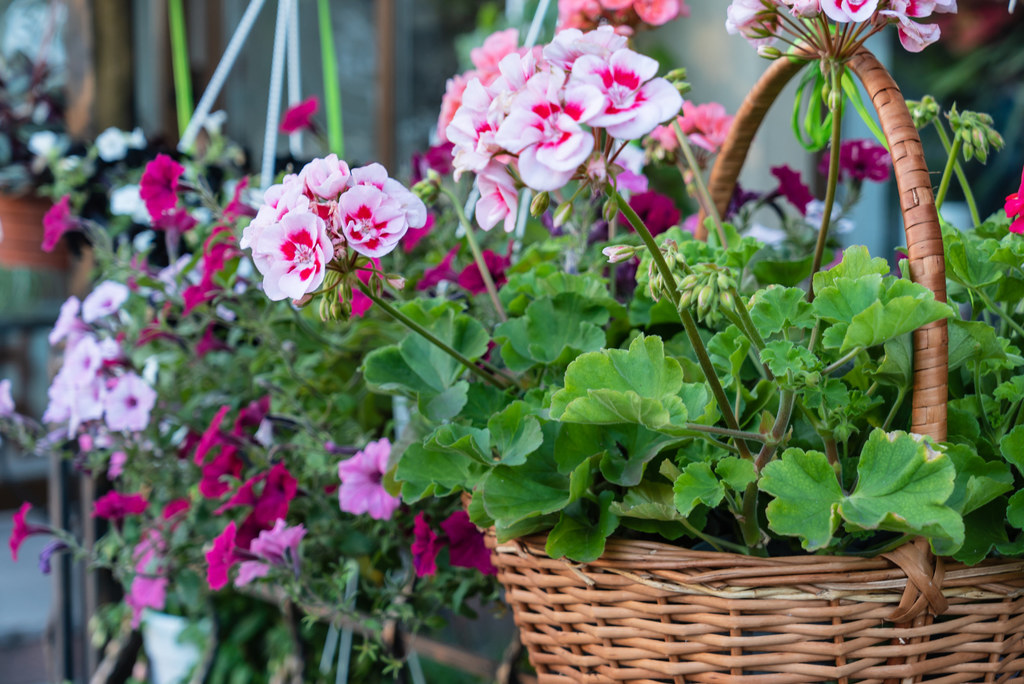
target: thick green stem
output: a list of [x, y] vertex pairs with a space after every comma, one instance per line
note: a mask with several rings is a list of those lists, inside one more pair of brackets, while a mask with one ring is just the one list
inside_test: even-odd
[[330, 0], [318, 0], [318, 19], [325, 101], [328, 143], [329, 149], [340, 157], [344, 157], [344, 144], [340, 87], [337, 66], [337, 60], [331, 21]]
[[172, 66], [175, 89], [176, 108], [179, 132], [179, 137], [183, 135], [191, 117], [193, 109], [193, 98], [183, 5], [182, 0], [168, 0], [168, 20], [171, 38]]
[[947, 194], [949, 187], [962, 145], [962, 140], [958, 134], [954, 139], [935, 198], [935, 207], [938, 212], [941, 208]]
[[442, 187], [442, 192], [448, 196], [454, 208], [460, 223], [464, 229], [467, 242], [473, 255], [474, 260], [479, 270], [486, 289], [498, 316], [501, 321], [507, 321], [507, 315], [498, 297], [497, 290], [483, 256], [474, 236], [474, 229], [465, 214], [460, 203], [450, 190]]
[[[647, 227], [625, 199], [618, 192], [613, 190], [614, 195], [621, 211], [644, 242], [664, 282], [666, 289], [671, 297], [685, 331], [718, 406], [728, 427], [738, 431], [740, 427], [702, 339], [701, 339], [694, 320], [689, 312], [679, 308], [680, 295], [674, 276], [654, 238]], [[736, 440], [737, 447], [743, 457], [752, 460], [752, 456], [744, 440]]]
[[822, 221], [819, 230], [811, 272], [811, 281], [808, 291], [808, 299], [813, 300], [814, 296], [813, 285], [813, 276], [820, 270], [837, 190], [840, 162], [843, 98], [841, 86], [842, 67], [838, 65], [832, 65], [831, 72], [831, 112], [832, 116], [831, 145], [831, 150]]
[[711, 218], [716, 228], [720, 243], [723, 248], [728, 248], [728, 242], [726, 238], [721, 218], [703, 177], [702, 172], [691, 147], [688, 138], [682, 131], [677, 118], [672, 124], [678, 143], [694, 179], [694, 183], [697, 190], [697, 200], [706, 216]]
[[357, 284], [360, 290], [378, 306], [391, 316], [449, 355], [473, 373], [485, 381], [500, 389], [506, 389], [507, 383], [489, 373], [475, 363], [441, 340], [424, 327], [376, 294], [366, 285], [361, 282]]
[[778, 414], [770, 434], [770, 438], [766, 441], [757, 457], [755, 464], [756, 469], [759, 473], [773, 457], [784, 438], [790, 422], [795, 404], [796, 391], [792, 389], [784, 389], [781, 394]]
[[744, 542], [748, 549], [754, 550], [760, 548], [762, 535], [757, 517], [757, 511], [758, 487], [756, 482], [752, 482], [746, 488], [743, 495], [743, 511], [740, 521], [740, 527]]
[[950, 154], [952, 150], [952, 144], [940, 120], [937, 117], [934, 122], [935, 127], [940, 139], [947, 154], [954, 160], [954, 171], [965, 197], [972, 219], [974, 226], [981, 225], [981, 219], [973, 193], [968, 182], [962, 165], [957, 155]]

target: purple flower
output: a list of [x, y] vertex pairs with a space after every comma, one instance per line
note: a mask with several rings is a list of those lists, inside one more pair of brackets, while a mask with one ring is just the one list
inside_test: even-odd
[[814, 198], [807, 186], [803, 183], [798, 172], [786, 165], [782, 165], [770, 168], [771, 173], [779, 180], [779, 187], [777, 191], [798, 209], [802, 214], [806, 214], [807, 206]]
[[392, 445], [385, 437], [369, 444], [350, 458], [339, 463], [338, 469], [341, 485], [338, 491], [340, 507], [342, 511], [354, 514], [368, 513], [373, 519], [380, 520], [389, 519], [400, 504], [400, 500], [387, 492], [382, 484], [383, 475], [387, 470]]
[[[839, 164], [840, 172], [840, 180], [851, 180], [859, 181], [868, 180], [876, 182], [882, 182], [888, 179], [892, 162], [889, 152], [882, 146], [877, 144], [870, 140], [849, 140], [841, 143]], [[827, 175], [830, 162], [831, 152], [827, 151], [822, 159], [818, 170], [823, 175]]]
[[8, 378], [0, 381], [0, 417], [11, 417], [15, 412], [15, 404], [11, 392], [11, 382]]
[[82, 303], [81, 312], [83, 322], [92, 323], [119, 310], [130, 294], [128, 287], [121, 283], [107, 280], [97, 285]]
[[462, 510], [457, 510], [441, 523], [441, 527], [447, 536], [449, 545], [449, 557], [452, 565], [461, 567], [474, 568], [485, 574], [497, 574], [497, 570], [491, 562], [490, 553], [484, 542], [484, 537], [480, 530], [471, 522], [467, 513]]
[[439, 538], [430, 527], [423, 512], [419, 512], [416, 517], [414, 523], [414, 539], [411, 549], [415, 571], [418, 577], [433, 575], [437, 572], [436, 558], [443, 546]]
[[51, 559], [53, 555], [68, 548], [64, 542], [58, 539], [55, 539], [46, 544], [40, 553], [38, 561], [39, 570], [43, 574], [50, 574], [51, 570]]
[[72, 295], [62, 305], [58, 317], [53, 329], [49, 334], [48, 340], [51, 345], [55, 345], [65, 338], [69, 338], [74, 333], [79, 333], [85, 331], [86, 327], [82, 322], [78, 320], [78, 314], [81, 307], [81, 302], [76, 296]]

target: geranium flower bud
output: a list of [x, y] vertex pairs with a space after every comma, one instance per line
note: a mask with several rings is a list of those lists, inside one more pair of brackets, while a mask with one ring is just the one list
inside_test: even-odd
[[608, 263], [619, 263], [627, 260], [633, 257], [636, 252], [636, 248], [628, 245], [612, 245], [604, 248], [602, 252], [608, 259]]
[[558, 207], [555, 212], [553, 221], [554, 227], [558, 228], [565, 224], [572, 216], [573, 212], [573, 206], [571, 202], [565, 202]]
[[602, 217], [606, 222], [610, 223], [618, 216], [619, 210], [617, 201], [613, 198], [609, 197], [604, 203], [602, 209]]
[[531, 202], [530, 209], [531, 216], [540, 217], [547, 211], [550, 203], [550, 197], [548, 192], [544, 191], [537, 194]]

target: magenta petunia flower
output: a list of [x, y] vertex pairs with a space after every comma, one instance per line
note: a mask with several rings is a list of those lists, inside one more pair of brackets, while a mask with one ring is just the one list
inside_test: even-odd
[[425, 290], [435, 286], [442, 281], [448, 281], [455, 282], [458, 276], [452, 267], [452, 261], [458, 253], [461, 247], [461, 243], [452, 248], [446, 255], [438, 265], [425, 270], [422, 278], [418, 282], [416, 286], [416, 290]]
[[277, 519], [286, 517], [291, 501], [295, 498], [297, 491], [297, 480], [290, 474], [283, 462], [278, 462], [268, 471], [255, 476], [246, 481], [227, 502], [214, 511], [218, 516], [226, 510], [238, 506], [251, 506], [252, 510], [243, 522], [238, 532], [236, 542], [240, 548], [248, 549], [251, 543], [261, 530], [270, 529]]
[[44, 236], [42, 244], [43, 251], [51, 253], [64, 233], [77, 228], [77, 221], [71, 213], [69, 195], [65, 195], [47, 211], [43, 218]]
[[249, 177], [244, 177], [235, 184], [231, 198], [229, 202], [223, 210], [223, 215], [225, 220], [231, 222], [235, 221], [241, 217], [246, 216], [254, 217], [257, 213], [255, 208], [246, 203], [242, 199], [242, 195], [248, 185]]
[[389, 440], [383, 438], [369, 444], [350, 458], [339, 463], [338, 469], [341, 485], [338, 491], [340, 509], [356, 515], [367, 513], [374, 519], [381, 520], [389, 519], [402, 501], [387, 492], [382, 484], [382, 479], [388, 468], [391, 446]]
[[437, 572], [436, 558], [443, 546], [439, 538], [430, 527], [423, 512], [419, 512], [414, 521], [414, 539], [411, 549], [414, 568], [418, 577], [433, 575]]
[[165, 520], [170, 520], [179, 514], [188, 510], [191, 505], [191, 500], [187, 497], [182, 497], [184, 498], [175, 499], [167, 503], [164, 507], [161, 516]]
[[125, 494], [115, 491], [111, 491], [94, 502], [92, 516], [112, 520], [120, 520], [130, 515], [138, 515], [144, 512], [148, 506], [148, 502], [142, 494]]
[[184, 171], [184, 167], [165, 154], [160, 154], [146, 165], [139, 184], [139, 193], [154, 223], [158, 222], [164, 213], [174, 208], [178, 203], [177, 193], [179, 180]]
[[290, 134], [304, 130], [313, 130], [312, 116], [317, 112], [319, 105], [319, 99], [314, 95], [288, 108], [284, 114], [280, 126], [281, 133]]
[[[841, 180], [849, 180], [883, 182], [889, 178], [892, 161], [890, 154], [884, 147], [869, 140], [849, 140], [841, 143], [839, 167]], [[826, 151], [819, 166], [819, 172], [823, 175], [827, 175], [830, 163], [831, 151]]]
[[[680, 223], [681, 214], [671, 198], [655, 191], [649, 191], [635, 194], [629, 200], [630, 207], [636, 212], [653, 235], [657, 235]], [[627, 219], [621, 213], [619, 219], [623, 225], [628, 225]]]
[[[504, 257], [488, 249], [483, 251], [482, 255], [486, 266], [496, 287], [500, 288], [507, 281], [506, 271], [511, 264], [512, 243], [510, 241], [508, 252]], [[474, 261], [466, 266], [459, 274], [456, 281], [458, 285], [472, 294], [480, 294], [486, 292], [486, 286], [477, 263]]]
[[236, 525], [233, 520], [225, 528], [222, 533], [215, 538], [210, 549], [205, 555], [207, 562], [207, 578], [209, 587], [214, 590], [221, 590], [228, 582], [229, 569], [239, 560], [235, 552], [236, 530]]
[[814, 198], [807, 186], [803, 183], [798, 172], [786, 165], [782, 165], [770, 168], [771, 173], [779, 180], [778, 192], [797, 208], [802, 214], [806, 216], [807, 206]]
[[1006, 197], [1004, 209], [1008, 217], [1016, 217], [1009, 229], [1012, 232], [1019, 234], [1024, 234], [1024, 172], [1022, 172], [1021, 184], [1017, 192], [1013, 193]]
[[441, 523], [441, 527], [447, 536], [449, 547], [449, 557], [452, 565], [460, 567], [474, 568], [485, 574], [497, 574], [497, 570], [492, 563], [490, 557], [490, 552], [485, 545], [483, 533], [471, 522], [467, 513], [463, 510], [457, 510]]
[[162, 610], [166, 602], [166, 592], [168, 580], [165, 576], [149, 576], [142, 574], [136, 574], [131, 583], [128, 593], [125, 598], [125, 602], [130, 608], [132, 612], [132, 625], [133, 629], [139, 626], [144, 609]]
[[23, 502], [13, 517], [13, 527], [9, 543], [14, 562], [18, 560], [18, 552], [22, 544], [27, 537], [36, 534], [50, 533], [49, 529], [43, 526], [29, 524], [26, 520], [27, 515], [33, 506], [27, 502]]
[[235, 583], [236, 587], [244, 586], [256, 578], [266, 576], [271, 566], [292, 567], [297, 574], [299, 566], [298, 546], [307, 532], [302, 524], [289, 528], [283, 519], [278, 519], [272, 529], [262, 531], [252, 542], [248, 551], [260, 560], [248, 560], [241, 563]]

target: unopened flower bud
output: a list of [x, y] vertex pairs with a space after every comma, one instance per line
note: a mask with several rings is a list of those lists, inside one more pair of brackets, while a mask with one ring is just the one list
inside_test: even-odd
[[406, 282], [405, 278], [399, 275], [395, 274], [387, 274], [386, 279], [390, 287], [396, 290], [400, 290], [404, 289]]
[[426, 178], [413, 185], [412, 192], [427, 205], [431, 205], [435, 203], [440, 193], [440, 175], [432, 169], [428, 171]]
[[627, 260], [633, 257], [636, 252], [636, 248], [629, 245], [611, 245], [602, 249], [602, 253], [607, 257], [609, 263], [619, 263]]
[[619, 214], [619, 208], [618, 203], [615, 198], [609, 197], [604, 203], [602, 209], [602, 213], [603, 219], [610, 224]]
[[758, 47], [757, 52], [760, 57], [770, 60], [774, 60], [779, 58], [782, 56], [782, 52], [776, 47], [768, 45], [763, 45]]
[[558, 228], [565, 224], [571, 217], [573, 212], [573, 206], [571, 202], [565, 202], [557, 207], [553, 219], [554, 227]]
[[907, 101], [908, 108], [910, 112], [916, 128], [921, 129], [931, 123], [938, 116], [940, 109], [937, 102], [933, 96], [929, 95], [925, 95], [920, 101]]
[[719, 303], [722, 308], [728, 311], [731, 311], [735, 309], [735, 299], [731, 291], [725, 290], [727, 291], [721, 291], [719, 295]]
[[541, 217], [548, 209], [550, 202], [550, 197], [549, 192], [545, 191], [537, 194], [532, 200], [530, 206], [530, 212], [533, 217]]

